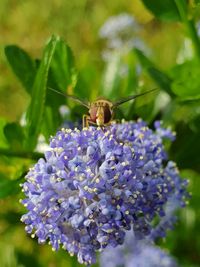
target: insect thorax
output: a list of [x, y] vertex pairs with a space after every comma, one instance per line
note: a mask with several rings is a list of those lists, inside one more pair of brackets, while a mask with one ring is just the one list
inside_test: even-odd
[[91, 107], [95, 106], [96, 107], [102, 107], [109, 106], [107, 107], [112, 108], [113, 105], [112, 102], [102, 98], [103, 99], [99, 98], [101, 99], [98, 99], [95, 101], [91, 103]]

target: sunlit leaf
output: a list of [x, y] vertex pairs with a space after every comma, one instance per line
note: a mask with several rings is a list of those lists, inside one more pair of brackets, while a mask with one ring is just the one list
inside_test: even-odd
[[[72, 52], [70, 48], [63, 40], [59, 39], [58, 38], [57, 42], [53, 57], [52, 56], [51, 65], [52, 76], [53, 76], [58, 88], [66, 92], [66, 91], [71, 89], [75, 87], [77, 80], [77, 72], [75, 68], [74, 61], [74, 57]], [[70, 93], [72, 92], [67, 92]]]
[[[66, 98], [59, 94], [49, 89], [48, 87], [58, 89], [58, 85], [53, 76], [50, 68], [48, 75], [48, 81], [46, 95], [45, 110], [42, 128], [42, 133], [46, 138], [46, 140], [49, 140], [49, 136], [55, 133], [56, 130], [60, 127], [62, 120], [61, 115], [59, 110], [62, 105], [66, 105]], [[48, 126], [49, 122], [51, 125], [49, 128]]]
[[200, 66], [198, 62], [194, 61], [190, 61], [186, 62], [182, 63], [184, 64], [177, 65], [170, 71], [170, 75], [173, 80], [172, 85], [172, 91], [183, 100], [185, 100], [200, 99], [200, 78], [199, 80], [200, 74]]
[[10, 45], [5, 47], [5, 54], [10, 65], [13, 71], [16, 75], [24, 87], [27, 91], [27, 92], [31, 94], [31, 89], [34, 81], [36, 70], [35, 64], [34, 62], [26, 52], [21, 48], [15, 45]]
[[42, 122], [45, 102], [48, 73], [53, 55], [59, 38], [53, 36], [45, 47], [42, 59], [39, 68], [37, 72], [32, 91], [32, 97], [30, 105], [28, 110], [27, 117], [27, 133], [26, 148], [28, 149], [32, 149], [35, 147], [37, 140], [38, 135], [40, 131]]
[[[54, 53], [52, 57], [48, 78], [48, 86], [57, 90], [60, 90], [64, 92], [69, 94], [73, 94], [73, 90], [77, 83], [77, 72], [75, 68], [74, 59], [71, 49], [67, 46], [65, 42], [58, 37]], [[55, 133], [56, 130], [60, 127], [62, 122], [61, 117], [59, 110], [59, 106], [66, 104], [67, 98], [63, 97], [55, 92], [50, 91], [52, 90], [47, 90], [46, 103], [47, 107], [45, 109], [42, 132], [48, 141], [50, 135]]]

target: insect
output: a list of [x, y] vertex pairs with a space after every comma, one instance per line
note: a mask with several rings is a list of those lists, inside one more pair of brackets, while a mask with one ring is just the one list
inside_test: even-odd
[[108, 125], [112, 122], [114, 114], [114, 110], [119, 106], [124, 103], [134, 99], [141, 96], [145, 95], [156, 90], [157, 90], [157, 88], [138, 94], [130, 96], [127, 97], [115, 102], [112, 102], [103, 98], [99, 98], [93, 102], [89, 103], [82, 100], [75, 96], [66, 94], [56, 90], [50, 87], [47, 88], [59, 94], [68, 98], [72, 99], [78, 103], [88, 108], [88, 115], [83, 115], [83, 127], [87, 127], [90, 125], [88, 124], [96, 125], [100, 127]]

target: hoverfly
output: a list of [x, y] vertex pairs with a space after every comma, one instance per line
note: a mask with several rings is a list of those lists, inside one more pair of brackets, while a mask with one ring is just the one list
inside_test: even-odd
[[89, 103], [82, 100], [75, 96], [66, 94], [56, 90], [50, 87], [47, 88], [61, 95], [71, 99], [84, 106], [88, 109], [88, 115], [83, 115], [83, 128], [89, 126], [89, 124], [96, 125], [100, 127], [106, 126], [110, 124], [112, 122], [115, 108], [116, 108], [122, 104], [129, 101], [141, 96], [145, 95], [156, 90], [157, 90], [157, 88], [149, 90], [145, 92], [127, 97], [115, 102], [112, 102], [103, 98], [99, 98], [93, 102]]

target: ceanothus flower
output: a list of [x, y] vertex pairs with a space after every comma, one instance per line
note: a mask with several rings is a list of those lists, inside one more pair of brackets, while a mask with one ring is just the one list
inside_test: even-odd
[[100, 267], [157, 267], [178, 267], [176, 260], [172, 257], [166, 252], [157, 246], [147, 240], [136, 240], [131, 232], [127, 232], [124, 244], [119, 246], [116, 248], [107, 248], [101, 253], [100, 258]]
[[26, 197], [22, 202], [29, 212], [22, 216], [22, 220], [26, 225], [26, 231], [36, 237], [39, 243], [49, 242], [55, 251], [61, 246], [72, 255], [77, 254], [79, 263], [92, 264], [96, 261], [95, 252], [104, 250], [107, 246], [115, 247], [124, 243], [126, 231], [132, 229], [136, 239], [142, 239], [151, 235], [163, 236], [163, 228], [162, 232], [155, 223], [160, 217], [160, 221], [165, 218], [165, 208], [167, 201], [175, 196], [180, 206], [184, 206], [186, 182], [180, 178], [176, 164], [167, 160], [167, 155], [163, 145], [163, 138], [174, 139], [174, 135], [171, 131], [161, 128], [160, 122], [155, 124], [156, 130], [151, 130], [141, 119], [136, 122], [124, 122], [120, 124], [113, 124], [102, 129], [91, 127], [80, 130], [61, 129], [50, 141], [50, 148], [45, 154], [45, 159], [41, 158], [28, 173], [23, 188]]
[[[168, 229], [172, 229], [176, 220], [175, 211], [185, 204], [182, 201], [184, 194], [186, 198], [190, 195], [184, 191], [184, 193], [181, 192], [183, 183], [188, 181], [185, 181], [178, 179], [176, 183], [176, 190], [170, 198], [167, 201], [164, 209], [165, 215], [161, 217], [159, 222], [152, 230], [149, 236], [141, 240], [137, 240], [134, 235], [134, 231], [127, 231], [123, 245], [119, 245], [118, 247], [114, 248], [108, 246], [100, 255], [100, 267], [161, 267], [178, 267], [178, 266], [174, 258], [172, 257], [162, 249], [155, 245], [154, 241], [159, 237], [165, 237], [166, 231]], [[158, 127], [157, 129], [157, 133], [162, 134], [166, 134], [170, 135], [169, 129], [161, 129], [160, 127], [161, 125], [159, 121], [154, 124]]]

